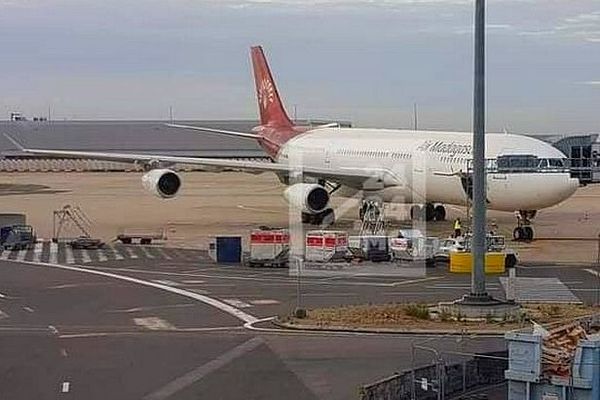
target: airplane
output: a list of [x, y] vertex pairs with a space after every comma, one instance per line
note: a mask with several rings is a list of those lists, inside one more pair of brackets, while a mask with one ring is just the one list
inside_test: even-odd
[[[295, 125], [286, 113], [262, 48], [257, 45], [250, 50], [253, 68], [260, 123], [252, 132], [240, 132], [177, 124], [166, 124], [172, 127], [233, 136], [257, 141], [270, 158], [270, 162], [200, 158], [142, 154], [38, 149], [27, 148], [10, 136], [4, 135], [24, 152], [53, 157], [97, 159], [142, 164], [147, 171], [142, 178], [143, 187], [161, 198], [171, 198], [178, 195], [183, 179], [172, 169], [174, 164], [185, 164], [215, 168], [219, 170], [239, 170], [253, 173], [272, 172], [287, 186], [283, 194], [288, 203], [300, 211], [302, 222], [317, 225], [334, 223], [335, 216], [330, 204], [331, 195], [350, 197], [362, 194], [364, 200], [374, 195], [383, 202], [411, 204], [411, 217], [428, 220], [444, 220], [446, 216], [445, 204], [464, 206], [471, 194], [472, 132], [346, 128], [333, 123], [315, 127]], [[519, 222], [513, 233], [515, 240], [531, 240], [535, 236], [530, 222], [538, 210], [556, 205], [570, 197], [578, 189], [579, 181], [571, 177], [564, 154], [549, 144], [527, 136], [505, 133], [487, 133], [486, 138], [487, 180], [487, 208], [493, 210], [516, 212]], [[365, 213], [364, 204], [360, 211], [361, 220]]]

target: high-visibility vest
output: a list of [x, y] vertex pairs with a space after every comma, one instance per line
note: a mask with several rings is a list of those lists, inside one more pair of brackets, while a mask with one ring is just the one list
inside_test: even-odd
[[461, 229], [461, 224], [459, 220], [456, 220], [454, 225], [454, 229], [457, 230], [457, 229]]

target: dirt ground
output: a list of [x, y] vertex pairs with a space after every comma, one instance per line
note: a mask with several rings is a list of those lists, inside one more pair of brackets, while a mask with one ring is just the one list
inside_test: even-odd
[[[235, 234], [247, 237], [251, 229], [263, 225], [287, 227], [290, 213], [287, 204], [281, 195], [283, 187], [273, 174], [255, 175], [231, 172], [225, 173], [191, 172], [182, 174], [183, 186], [179, 197], [167, 200], [159, 199], [142, 189], [140, 173], [86, 173], [67, 172], [63, 173], [0, 173], [0, 212], [19, 212], [27, 214], [28, 222], [35, 227], [40, 237], [52, 238], [52, 212], [68, 204], [80, 206], [94, 222], [93, 234], [106, 240], [113, 239], [121, 229], [168, 229], [168, 245], [206, 248], [210, 236], [218, 234]], [[540, 211], [535, 220], [536, 236], [541, 239], [529, 244], [508, 243], [518, 250], [522, 261], [559, 262], [595, 262], [597, 254], [600, 214], [600, 187], [592, 186], [580, 189], [572, 198], [557, 206]], [[465, 216], [464, 208], [448, 206], [448, 221], [428, 224], [428, 233], [442, 236], [451, 233], [452, 218]], [[357, 209], [341, 199], [335, 199], [335, 205], [344, 204], [345, 214], [339, 216], [338, 228], [350, 231], [357, 229]], [[490, 221], [495, 221], [501, 233], [511, 237], [516, 218], [512, 214], [492, 211], [488, 213]], [[390, 231], [402, 225], [409, 225], [406, 206], [392, 206], [389, 215], [392, 220]]]

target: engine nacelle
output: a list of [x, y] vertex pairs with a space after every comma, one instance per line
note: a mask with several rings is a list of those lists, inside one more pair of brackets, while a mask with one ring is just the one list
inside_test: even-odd
[[329, 201], [329, 194], [323, 186], [317, 184], [299, 183], [289, 186], [284, 192], [284, 196], [290, 205], [301, 210], [312, 214], [316, 214], [322, 212], [327, 208]]
[[175, 171], [168, 169], [153, 169], [142, 176], [142, 183], [144, 188], [155, 195], [161, 198], [172, 198], [177, 194], [181, 186], [181, 179]]

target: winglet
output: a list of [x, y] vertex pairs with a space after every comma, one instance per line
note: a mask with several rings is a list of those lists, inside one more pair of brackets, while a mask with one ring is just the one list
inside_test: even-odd
[[3, 133], [3, 136], [7, 138], [12, 144], [20, 150], [26, 152], [27, 152], [27, 149], [18, 141], [10, 135], [6, 133]]

